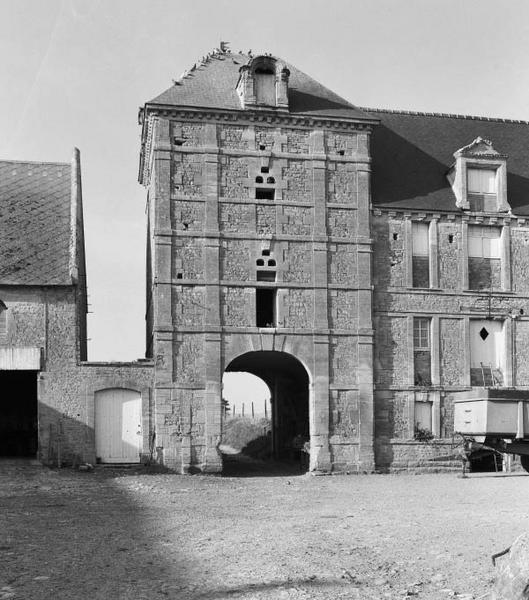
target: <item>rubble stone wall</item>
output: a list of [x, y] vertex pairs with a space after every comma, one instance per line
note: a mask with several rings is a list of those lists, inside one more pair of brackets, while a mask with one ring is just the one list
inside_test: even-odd
[[[153, 220], [161, 224], [154, 236], [155, 257], [152, 269], [154, 279], [164, 284], [154, 287], [153, 310], [156, 416], [160, 448], [158, 456], [163, 463], [185, 473], [194, 468], [209, 472], [222, 469], [216, 447], [220, 439], [221, 387], [222, 372], [237, 354], [263, 349], [287, 352], [302, 361], [315, 384], [310, 416], [313, 448], [311, 469], [324, 470], [373, 469], [372, 425], [369, 416], [372, 399], [372, 372], [370, 312], [365, 308], [371, 302], [369, 218], [368, 130], [338, 130], [311, 125], [244, 121], [243, 115], [238, 122], [205, 122], [158, 118], [154, 133], [154, 181], [150, 194], [155, 206]], [[256, 323], [256, 290], [262, 287], [277, 289], [276, 328], [259, 330]], [[171, 232], [165, 229], [169, 210]]]
[[[443, 464], [443, 440], [451, 438], [453, 431], [453, 412], [452, 393], [470, 389], [471, 346], [469, 332], [470, 320], [491, 318], [502, 321], [506, 347], [504, 385], [529, 386], [529, 373], [522, 359], [525, 348], [529, 349], [529, 330], [525, 307], [528, 303], [526, 277], [529, 272], [529, 255], [524, 249], [529, 239], [526, 227], [515, 219], [505, 221], [503, 226], [510, 229], [502, 239], [508, 241], [502, 248], [502, 259], [469, 258], [464, 239], [468, 219], [421, 213], [375, 210], [372, 221], [374, 240], [374, 287], [376, 411], [375, 429], [377, 465], [386, 470], [414, 469], [427, 470]], [[430, 244], [429, 255], [430, 289], [414, 289], [414, 281], [411, 233], [414, 220], [430, 223]], [[432, 401], [432, 429], [435, 436], [433, 445], [414, 440], [414, 397], [416, 393], [439, 394]], [[430, 364], [416, 362], [417, 353], [413, 351], [413, 317], [430, 318]], [[415, 376], [417, 370], [425, 370], [430, 366], [431, 383]], [[497, 220], [491, 220], [490, 225], [497, 228]], [[483, 285], [488, 289], [471, 289]]]

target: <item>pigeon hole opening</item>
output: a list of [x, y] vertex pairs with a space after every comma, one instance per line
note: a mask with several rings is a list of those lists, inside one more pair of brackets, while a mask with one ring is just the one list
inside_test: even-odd
[[266, 188], [256, 188], [255, 197], [258, 200], [274, 200], [275, 196], [275, 191], [274, 189]]

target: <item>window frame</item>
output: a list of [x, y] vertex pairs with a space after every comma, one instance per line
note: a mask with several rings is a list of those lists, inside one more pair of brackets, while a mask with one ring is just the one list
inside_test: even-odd
[[[413, 347], [414, 351], [427, 351], [431, 352], [431, 333], [432, 321], [431, 317], [413, 317]], [[425, 335], [426, 339], [426, 345], [422, 343]], [[424, 327], [425, 323], [427, 327]]]
[[[469, 224], [467, 231], [467, 252], [468, 258], [481, 258], [497, 260], [501, 260], [502, 254], [501, 242], [502, 236], [502, 231], [501, 227], [484, 225]], [[479, 229], [480, 235], [473, 234]], [[494, 240], [495, 243], [489, 242], [485, 240]], [[489, 235], [493, 233], [498, 235]], [[480, 246], [480, 250], [476, 249]], [[493, 253], [494, 246], [496, 247]]]
[[[495, 168], [489, 165], [475, 165], [471, 163], [467, 164], [466, 175], [467, 195], [485, 195], [491, 197], [497, 197], [498, 189], [498, 167]], [[482, 189], [476, 190], [471, 189], [471, 174], [483, 173], [493, 173], [494, 175], [493, 191], [486, 191]]]

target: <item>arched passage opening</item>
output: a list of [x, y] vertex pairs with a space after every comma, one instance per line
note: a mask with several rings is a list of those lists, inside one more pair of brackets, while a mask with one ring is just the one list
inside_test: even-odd
[[[245, 416], [252, 416], [250, 412], [253, 400], [254, 404], [253, 418], [259, 417], [262, 430], [261, 446], [266, 441], [268, 445], [268, 457], [277, 461], [294, 461], [300, 463], [304, 468], [308, 467], [309, 420], [309, 398], [310, 382], [308, 373], [302, 363], [290, 354], [276, 351], [256, 351], [243, 354], [232, 360], [225, 370], [224, 385], [226, 391], [226, 378], [233, 373], [248, 373], [257, 377], [265, 383], [269, 391], [270, 401], [264, 404], [253, 386], [247, 386], [242, 393], [245, 400]], [[268, 426], [268, 431], [263, 421], [263, 415]], [[261, 407], [257, 416], [256, 406]], [[231, 417], [232, 406], [228, 406]], [[263, 459], [267, 453], [262, 452]]]

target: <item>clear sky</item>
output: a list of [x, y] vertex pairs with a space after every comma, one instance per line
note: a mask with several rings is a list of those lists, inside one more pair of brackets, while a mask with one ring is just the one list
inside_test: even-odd
[[144, 356], [144, 300], [145, 192], [137, 182], [139, 144], [138, 107], [166, 89], [186, 69], [222, 41], [229, 41], [233, 50], [265, 51], [282, 57], [358, 106], [461, 113], [529, 120], [529, 2], [525, 0], [323, 0], [140, 0], [0, 0], [0, 159], [69, 161], [74, 145], [81, 150], [90, 311], [89, 326], [89, 359], [94, 360], [127, 360]]

